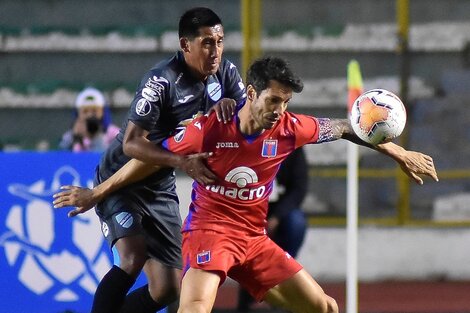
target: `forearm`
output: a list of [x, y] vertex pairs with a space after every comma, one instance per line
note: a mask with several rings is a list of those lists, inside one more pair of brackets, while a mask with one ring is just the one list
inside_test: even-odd
[[396, 161], [398, 162], [398, 161], [402, 160], [406, 151], [404, 148], [392, 142], [388, 142], [386, 143], [378, 144], [378, 145], [374, 147], [374, 149], [390, 157]]
[[356, 144], [364, 146], [372, 149], [376, 149], [375, 147], [365, 142], [358, 137], [354, 132], [350, 123], [348, 119], [339, 119], [319, 118], [319, 139], [318, 143], [334, 141], [340, 139], [344, 139], [352, 142]]
[[109, 178], [93, 188], [93, 195], [97, 202], [101, 201], [109, 194], [118, 190], [123, 187], [143, 179], [153, 173], [159, 170], [161, 167], [157, 166], [153, 166], [136, 159], [132, 159], [128, 162]]
[[134, 138], [131, 140], [124, 142], [123, 147], [124, 153], [128, 156], [132, 158], [153, 166], [167, 167], [180, 168], [183, 161], [185, 157], [166, 150], [163, 148], [153, 143], [147, 139], [142, 137]]

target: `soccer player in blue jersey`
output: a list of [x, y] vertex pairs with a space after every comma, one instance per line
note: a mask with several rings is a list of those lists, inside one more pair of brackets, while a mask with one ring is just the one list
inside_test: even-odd
[[[244, 102], [245, 90], [237, 69], [231, 62], [222, 58], [224, 43], [224, 30], [220, 19], [211, 9], [199, 7], [186, 11], [181, 17], [179, 23], [179, 41], [181, 50], [172, 57], [157, 64], [144, 75], [137, 89], [126, 120], [120, 132], [102, 157], [96, 172], [95, 184], [99, 184], [111, 176], [133, 157], [150, 165], [159, 165], [165, 168], [141, 181], [126, 187], [100, 202], [95, 209], [101, 221], [103, 234], [119, 260], [101, 280], [94, 297], [92, 313], [138, 312], [155, 312], [178, 298], [181, 270], [181, 222], [178, 199], [175, 189], [175, 168], [180, 169], [202, 184], [213, 182], [215, 176], [204, 164], [205, 153], [186, 156], [177, 155], [159, 147], [160, 142], [172, 134], [177, 128], [196, 116], [206, 113], [215, 106], [220, 119], [228, 120], [236, 105]], [[127, 295], [142, 269], [146, 274], [149, 283]], [[225, 97], [233, 100], [219, 102]]]

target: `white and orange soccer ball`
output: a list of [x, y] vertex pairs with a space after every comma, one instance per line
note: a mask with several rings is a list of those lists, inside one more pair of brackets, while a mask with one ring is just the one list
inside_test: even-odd
[[350, 114], [350, 120], [353, 130], [359, 138], [368, 143], [375, 145], [392, 140], [401, 134], [406, 124], [407, 116], [405, 107], [400, 98], [390, 91], [382, 89], [373, 89], [365, 92], [356, 99], [352, 106]]

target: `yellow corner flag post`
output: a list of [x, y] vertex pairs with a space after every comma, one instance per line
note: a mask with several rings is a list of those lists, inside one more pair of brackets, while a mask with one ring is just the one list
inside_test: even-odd
[[356, 60], [352, 60], [348, 63], [347, 74], [348, 99], [348, 113], [349, 113], [354, 102], [363, 92], [363, 85], [361, 73], [360, 69], [359, 64]]
[[[347, 258], [346, 281], [346, 313], [357, 313], [358, 311], [358, 220], [358, 146], [352, 142], [348, 142], [347, 155], [347, 244]], [[355, 59], [348, 63], [347, 72], [348, 100], [347, 106], [348, 108], [348, 118], [351, 111], [352, 106], [354, 102], [363, 92], [363, 84], [359, 64]]]

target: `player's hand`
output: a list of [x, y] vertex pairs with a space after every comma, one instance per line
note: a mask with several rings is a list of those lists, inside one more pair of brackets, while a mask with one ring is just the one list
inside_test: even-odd
[[439, 181], [432, 157], [422, 153], [413, 151], [406, 151], [402, 159], [398, 161], [402, 170], [411, 178], [417, 183], [421, 185], [423, 184], [423, 180], [419, 175], [425, 175], [431, 177], [434, 181]]
[[75, 209], [68, 212], [68, 216], [72, 217], [86, 212], [95, 206], [98, 201], [97, 201], [92, 189], [69, 185], [59, 187], [62, 191], [57, 193], [53, 195], [54, 200], [53, 202], [54, 208], [61, 208], [69, 206], [75, 206]]
[[233, 116], [235, 113], [236, 105], [236, 101], [232, 99], [226, 98], [224, 98], [219, 101], [210, 109], [208, 113], [212, 112], [210, 111], [215, 111], [219, 122], [223, 121], [224, 124], [231, 120]]
[[202, 185], [206, 185], [215, 183], [217, 177], [212, 171], [208, 169], [206, 165], [205, 160], [213, 154], [206, 152], [204, 153], [199, 153], [185, 156], [184, 160], [180, 168], [189, 176]]

